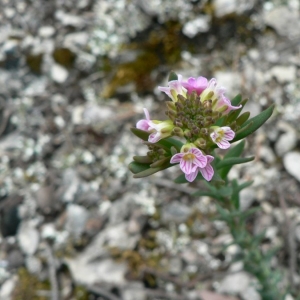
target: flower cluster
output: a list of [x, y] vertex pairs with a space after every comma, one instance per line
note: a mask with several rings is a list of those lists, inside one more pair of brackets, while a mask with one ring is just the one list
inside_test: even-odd
[[136, 128], [144, 131], [149, 132], [148, 143], [156, 143], [171, 136], [177, 136], [185, 140], [184, 144], [181, 148], [179, 153], [175, 153], [168, 161], [172, 164], [179, 163], [182, 171], [184, 172], [186, 180], [193, 182], [199, 172], [207, 181], [211, 180], [214, 174], [214, 170], [211, 164], [214, 159], [213, 155], [209, 155], [215, 147], [226, 149], [230, 147], [230, 142], [234, 139], [237, 126], [236, 122], [231, 120], [228, 116], [230, 112], [241, 109], [241, 106], [233, 106], [230, 101], [225, 95], [225, 89], [217, 85], [216, 79], [212, 79], [208, 81], [205, 77], [183, 79], [181, 75], [176, 75], [176, 79], [169, 81], [167, 87], [158, 87], [159, 90], [165, 93], [169, 96], [171, 101], [166, 101], [167, 109], [166, 114], [169, 119], [161, 121], [151, 119], [148, 110], [144, 108], [145, 118], [137, 122]]

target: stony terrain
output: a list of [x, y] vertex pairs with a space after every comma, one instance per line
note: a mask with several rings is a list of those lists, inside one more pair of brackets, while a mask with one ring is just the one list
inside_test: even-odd
[[244, 1], [214, 0], [210, 1], [158, 0], [147, 1], [137, 0], [67, 0], [45, 1], [0, 0], [0, 228], [0, 299], [24, 300], [39, 299], [104, 299], [144, 300], [151, 299], [253, 300], [261, 299], [255, 289], [255, 280], [242, 270], [242, 265], [232, 260], [238, 249], [233, 245], [224, 250], [223, 245], [231, 241], [230, 233], [221, 221], [213, 221], [216, 214], [215, 202], [207, 197], [196, 198], [191, 195], [200, 185], [174, 185], [173, 180], [180, 173], [176, 167], [144, 179], [133, 179], [127, 167], [133, 156], [146, 151], [140, 141], [131, 135], [130, 128], [142, 117], [143, 107], [147, 107], [153, 115], [162, 116], [165, 97], [155, 87], [166, 85], [168, 71], [174, 70], [186, 77], [197, 76], [215, 77], [232, 98], [239, 92], [250, 99], [246, 108], [254, 115], [275, 102], [276, 108], [273, 117], [247, 141], [246, 154], [256, 155], [254, 163], [235, 167], [229, 175], [242, 181], [254, 180], [254, 184], [242, 193], [242, 209], [261, 206], [251, 225], [255, 233], [266, 231], [263, 248], [281, 247], [272, 264], [281, 270], [294, 289], [285, 300], [296, 299], [300, 286], [300, 144], [299, 122], [300, 118], [300, 9], [298, 1]]

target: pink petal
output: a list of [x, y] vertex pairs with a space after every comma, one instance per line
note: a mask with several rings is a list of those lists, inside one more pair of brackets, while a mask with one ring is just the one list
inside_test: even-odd
[[210, 181], [212, 178], [214, 174], [214, 171], [211, 165], [208, 164], [205, 168], [199, 168], [199, 170], [204, 178], [208, 181]]
[[221, 142], [217, 143], [218, 147], [222, 149], [228, 149], [230, 147], [230, 143], [226, 140], [223, 139]]
[[152, 133], [151, 133], [148, 138], [148, 140], [150, 143], [154, 143], [158, 142], [161, 138], [161, 137], [160, 133], [156, 132]]
[[150, 116], [149, 111], [145, 108], [143, 109], [147, 120], [150, 120]]
[[235, 136], [235, 132], [233, 130], [229, 129], [229, 130], [224, 132], [224, 136], [226, 140], [232, 140]]
[[186, 180], [190, 182], [194, 181], [197, 176], [198, 172], [198, 169], [194, 170], [196, 171], [189, 173], [191, 174], [186, 174], [185, 176]]
[[149, 121], [144, 119], [139, 121], [138, 121], [136, 125], [136, 129], [137, 128], [141, 130], [148, 131], [150, 126], [149, 125]]
[[193, 166], [192, 162], [193, 161], [187, 160], [182, 159], [180, 163], [180, 167], [182, 171], [186, 174], [190, 174], [192, 172], [193, 168]]
[[184, 154], [185, 153], [178, 153], [174, 155], [173, 155], [170, 161], [170, 163], [179, 163], [181, 160]]
[[197, 156], [194, 161], [193, 161], [195, 165], [201, 168], [205, 167], [207, 163], [207, 158], [203, 155], [201, 156]]
[[189, 152], [194, 154], [196, 156], [203, 156], [202, 151], [200, 149], [196, 148], [191, 148], [189, 151]]

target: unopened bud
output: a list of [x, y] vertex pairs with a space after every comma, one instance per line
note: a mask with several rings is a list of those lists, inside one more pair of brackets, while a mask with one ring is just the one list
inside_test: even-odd
[[193, 143], [198, 147], [204, 149], [206, 146], [206, 141], [202, 138], [200, 138], [198, 139]]
[[178, 127], [174, 127], [173, 132], [173, 134], [177, 136], [182, 137], [184, 136], [184, 134], [182, 129]]

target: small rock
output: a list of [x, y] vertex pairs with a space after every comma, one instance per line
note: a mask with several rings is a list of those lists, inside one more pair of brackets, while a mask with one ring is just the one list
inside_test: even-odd
[[32, 274], [34, 274], [39, 275], [42, 269], [42, 265], [41, 260], [34, 256], [27, 256], [25, 260], [25, 264], [28, 271]]
[[18, 282], [18, 277], [15, 275], [5, 281], [1, 286], [0, 291], [0, 299], [7, 300], [8, 300], [12, 299], [12, 295]]
[[271, 148], [267, 146], [263, 145], [261, 145], [259, 150], [259, 154], [260, 158], [264, 160], [266, 162], [270, 164], [273, 164], [275, 162], [276, 158]]
[[289, 9], [288, 6], [279, 6], [270, 11], [267, 11], [264, 16], [265, 23], [271, 27], [273, 27], [278, 33], [279, 34], [285, 37], [287, 36], [288, 37], [292, 38], [298, 36], [300, 28], [299, 13], [295, 11]]
[[126, 287], [122, 293], [122, 299], [125, 300], [145, 300], [147, 299], [147, 295], [143, 285], [141, 282], [131, 282], [130, 284], [126, 285]]
[[23, 265], [24, 264], [24, 260], [23, 255], [20, 250], [16, 249], [9, 251], [8, 256], [7, 254], [8, 269], [17, 269]]
[[249, 187], [245, 189], [243, 189], [240, 193], [240, 208], [243, 212], [244, 211], [250, 207], [254, 201], [256, 197], [256, 192], [254, 188]]
[[53, 64], [51, 70], [51, 76], [52, 80], [60, 84], [65, 82], [69, 74], [67, 70], [67, 69], [58, 64]]
[[65, 229], [72, 234], [75, 238], [79, 238], [81, 236], [84, 231], [86, 223], [88, 219], [89, 213], [87, 209], [82, 206], [74, 204], [68, 204], [67, 209]]
[[276, 153], [280, 156], [290, 151], [296, 146], [297, 142], [297, 133], [293, 127], [289, 124], [285, 122], [278, 122], [277, 126], [279, 129], [284, 131], [284, 133], [277, 138], [275, 146]]
[[65, 259], [70, 269], [72, 276], [76, 282], [80, 284], [91, 285], [95, 284], [99, 282], [103, 283], [119, 285], [123, 285], [126, 284], [125, 275], [127, 271], [127, 267], [125, 263], [117, 263], [111, 259], [107, 258], [103, 260], [90, 261], [89, 256], [83, 257], [81, 256], [80, 258], [70, 259]]
[[275, 66], [269, 71], [267, 76], [268, 78], [268, 74], [271, 77], [275, 77], [278, 81], [279, 83], [283, 83], [295, 81], [295, 80], [297, 76], [297, 70], [296, 66]]
[[261, 296], [260, 295], [257, 291], [254, 286], [248, 286], [246, 290], [245, 289], [241, 295], [241, 298], [244, 300], [261, 300]]
[[208, 31], [210, 27], [210, 23], [211, 17], [208, 15], [202, 15], [184, 24], [183, 28], [182, 30], [184, 34], [190, 38], [192, 38], [198, 34], [199, 33], [206, 32]]
[[180, 223], [185, 222], [190, 215], [192, 211], [192, 209], [188, 206], [176, 201], [177, 202], [172, 202], [171, 204], [165, 205], [162, 209], [162, 222], [166, 223], [173, 222]]
[[33, 226], [31, 222], [27, 221], [23, 221], [20, 226], [18, 231], [17, 238], [21, 249], [24, 253], [28, 255], [32, 255], [36, 252], [39, 242], [39, 233], [37, 229]]
[[55, 32], [55, 28], [51, 26], [43, 26], [39, 28], [38, 33], [40, 37], [45, 38], [50, 38]]
[[300, 182], [300, 153], [295, 151], [291, 152], [290, 152], [284, 155], [283, 159], [283, 163], [285, 168], [288, 173], [294, 177]]
[[249, 275], [245, 272], [237, 272], [239, 273], [230, 274], [225, 277], [220, 283], [219, 292], [224, 293], [226, 293], [236, 295], [240, 294], [242, 295], [243, 293], [248, 287], [250, 283], [250, 279]]

